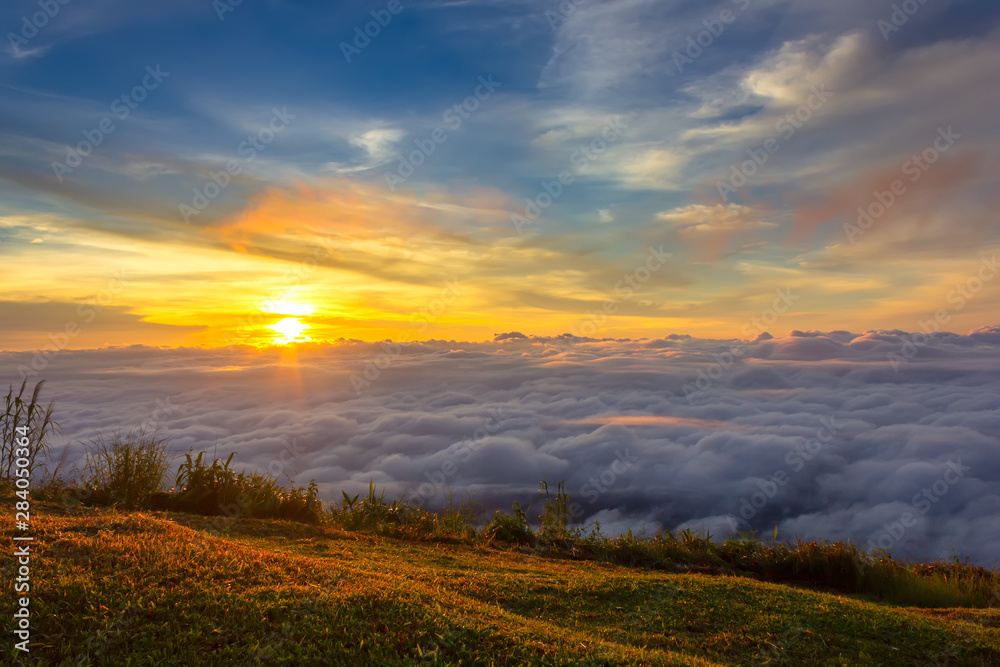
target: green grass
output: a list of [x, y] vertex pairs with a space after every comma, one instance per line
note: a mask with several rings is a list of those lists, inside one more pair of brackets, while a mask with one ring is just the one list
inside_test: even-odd
[[[1000, 665], [1000, 621], [996, 609], [916, 609], [736, 576], [677, 572], [553, 556], [538, 548], [460, 539], [424, 541], [339, 529], [332, 515], [318, 525], [237, 517], [218, 534], [210, 517], [168, 512], [127, 513], [111, 508], [75, 507], [69, 515], [63, 506], [35, 501], [32, 516], [36, 539], [32, 565], [32, 653], [16, 657], [20, 664], [113, 665], [181, 664], [398, 665], [430, 664], [469, 665]], [[4, 599], [13, 598], [9, 558], [5, 558]], [[10, 642], [0, 655], [14, 656]]]
[[[207, 464], [202, 455], [185, 457], [170, 491], [137, 496], [121, 492], [131, 484], [70, 483], [55, 477], [33, 493], [39, 538], [32, 564], [35, 629], [32, 659], [39, 664], [529, 664], [533, 665], [892, 664], [1000, 665], [997, 610], [1000, 600], [1000, 573], [956, 561], [914, 565], [895, 561], [887, 554], [865, 554], [849, 543], [768, 544], [750, 535], [721, 542], [689, 532], [607, 537], [597, 529], [587, 534], [569, 525], [569, 498], [561, 482], [553, 495], [543, 481], [543, 510], [533, 524], [519, 504], [483, 524], [470, 500], [436, 514], [391, 501], [371, 483], [366, 496], [343, 494], [341, 503], [323, 506], [315, 486], [285, 489], [271, 476], [230, 468], [233, 456]], [[118, 438], [131, 460], [143, 460], [142, 438]], [[125, 512], [144, 502], [146, 513]]]
[[[589, 534], [569, 525], [569, 498], [562, 483], [553, 497], [543, 481], [544, 507], [534, 527], [519, 503], [514, 503], [512, 515], [497, 511], [483, 526], [474, 503], [467, 499], [456, 508], [452, 495], [444, 512], [434, 513], [409, 506], [399, 500], [388, 502], [371, 482], [366, 496], [342, 494], [342, 502], [324, 507], [314, 482], [306, 488], [283, 489], [273, 477], [250, 471], [235, 472], [230, 466], [233, 456], [207, 464], [200, 453], [195, 459], [189, 453], [177, 472], [177, 485], [168, 492], [150, 494], [144, 509], [179, 511], [218, 517], [211, 523], [216, 534], [235, 518], [285, 519], [313, 524], [324, 522], [344, 530], [409, 540], [433, 542], [459, 542], [482, 546], [518, 547], [536, 555], [594, 561], [674, 572], [693, 572], [747, 577], [765, 581], [805, 586], [833, 592], [865, 595], [871, 600], [927, 608], [1000, 606], [1000, 572], [957, 561], [914, 565], [895, 561], [886, 553], [866, 554], [850, 543], [801, 542], [768, 544], [747, 533], [721, 542], [690, 531], [635, 536], [632, 532], [614, 538], [603, 535], [597, 525]], [[107, 487], [88, 479], [81, 487], [55, 478], [36, 491], [37, 497], [72, 506], [84, 504], [136, 509], [133, 503], [117, 501], [124, 493], [100, 494], [93, 490]]]
[[614, 538], [603, 535], [598, 526], [589, 534], [569, 526], [569, 498], [562, 483], [553, 497], [543, 481], [544, 505], [534, 528], [519, 503], [514, 503], [512, 515], [498, 512], [482, 527], [469, 507], [451, 508], [439, 515], [408, 507], [399, 500], [388, 504], [371, 483], [365, 500], [345, 495], [340, 507], [331, 506], [328, 520], [337, 527], [391, 537], [429, 541], [464, 541], [474, 544], [519, 546], [531, 552], [551, 557], [579, 559], [663, 570], [742, 576], [778, 583], [787, 583], [843, 593], [863, 594], [874, 600], [927, 608], [1000, 606], [1000, 572], [957, 561], [913, 565], [895, 561], [886, 553], [866, 554], [850, 543], [803, 542], [766, 544], [749, 533], [722, 542], [688, 531], [635, 536], [632, 532]]
[[[561, 481], [553, 495], [545, 480], [539, 486], [543, 508], [534, 526], [518, 502], [513, 504], [513, 514], [498, 512], [483, 526], [474, 503], [468, 498], [456, 508], [452, 494], [445, 512], [432, 513], [397, 500], [388, 503], [372, 482], [366, 496], [342, 494], [342, 502], [324, 507], [314, 481], [306, 487], [283, 488], [274, 476], [231, 467], [235, 453], [208, 463], [203, 451], [195, 457], [190, 451], [178, 468], [174, 488], [160, 491], [166, 464], [166, 442], [136, 429], [91, 441], [84, 478], [70, 482], [55, 473], [35, 491], [42, 498], [73, 505], [82, 504], [186, 512], [218, 517], [215, 530], [234, 518], [271, 518], [318, 524], [324, 521], [345, 530], [422, 541], [464, 541], [471, 544], [522, 546], [542, 555], [575, 558], [671, 571], [689, 571], [749, 577], [776, 583], [788, 583], [844, 593], [865, 594], [876, 600], [930, 608], [953, 607], [988, 607], [1000, 605], [1000, 573], [960, 562], [913, 565], [896, 562], [887, 553], [865, 554], [852, 544], [819, 542], [782, 544], [766, 544], [751, 534], [720, 542], [685, 530], [677, 535], [664, 530], [651, 536], [626, 535], [610, 538], [600, 533], [599, 524], [589, 535], [570, 525], [570, 499]], [[11, 483], [0, 480], [0, 491], [13, 491]]]

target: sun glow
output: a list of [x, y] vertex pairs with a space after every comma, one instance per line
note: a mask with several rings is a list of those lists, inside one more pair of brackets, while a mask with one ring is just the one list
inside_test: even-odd
[[295, 302], [290, 300], [279, 299], [265, 302], [260, 306], [264, 312], [299, 317], [311, 315], [315, 312], [314, 306], [304, 303]]
[[274, 299], [261, 304], [261, 311], [284, 317], [276, 322], [264, 327], [275, 332], [272, 337], [271, 344], [276, 345], [285, 345], [297, 342], [308, 342], [313, 340], [303, 332], [313, 328], [308, 324], [304, 323], [301, 318], [313, 314], [316, 310], [313, 305], [289, 299]]
[[265, 327], [276, 332], [272, 342], [279, 345], [283, 345], [295, 342], [307, 342], [312, 339], [303, 333], [312, 327], [304, 323], [298, 318], [285, 318], [273, 324], [269, 325]]

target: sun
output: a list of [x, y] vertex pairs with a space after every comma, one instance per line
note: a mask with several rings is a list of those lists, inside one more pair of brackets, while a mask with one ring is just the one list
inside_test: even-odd
[[303, 332], [313, 328], [308, 324], [304, 323], [301, 318], [314, 314], [317, 310], [313, 305], [289, 298], [286, 294], [286, 298], [277, 298], [264, 302], [260, 305], [261, 311], [284, 317], [276, 322], [264, 327], [275, 332], [272, 337], [271, 344], [276, 345], [285, 345], [297, 342], [308, 342], [313, 340]]
[[303, 333], [312, 327], [302, 322], [299, 318], [284, 318], [275, 323], [265, 327], [276, 332], [273, 341], [276, 344], [283, 345], [295, 342], [307, 342], [312, 339]]

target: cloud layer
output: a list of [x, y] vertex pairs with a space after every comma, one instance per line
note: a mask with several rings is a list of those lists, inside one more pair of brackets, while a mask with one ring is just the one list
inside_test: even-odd
[[[64, 430], [55, 450], [65, 447], [68, 463], [81, 461], [84, 441], [99, 431], [141, 424], [158, 428], [178, 454], [191, 448], [225, 456], [236, 450], [238, 463], [292, 478], [300, 485], [316, 478], [326, 499], [366, 489], [369, 480], [431, 508], [443, 505], [447, 488], [473, 494], [486, 510], [538, 500], [538, 480], [566, 481], [579, 521], [600, 521], [605, 530], [689, 528], [725, 535], [737, 529], [779, 530], [780, 536], [845, 540], [889, 548], [896, 557], [926, 559], [957, 556], [992, 565], [1000, 545], [1000, 327], [987, 327], [967, 334], [884, 332], [791, 332], [780, 339], [761, 334], [755, 341], [701, 340], [682, 335], [636, 340], [541, 338], [510, 332], [489, 343], [426, 342], [406, 344], [352, 342], [271, 352], [135, 347], [58, 352], [43, 369]], [[11, 380], [33, 362], [31, 353], [1, 353], [0, 367]]]

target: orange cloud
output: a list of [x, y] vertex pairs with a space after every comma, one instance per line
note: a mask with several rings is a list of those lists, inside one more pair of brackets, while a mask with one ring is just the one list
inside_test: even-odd
[[713, 260], [718, 259], [736, 246], [759, 241], [764, 233], [778, 226], [773, 209], [762, 202], [751, 206], [732, 203], [724, 204], [716, 202], [699, 203], [659, 213], [657, 218], [670, 226], [692, 250], [695, 257]]
[[877, 213], [881, 205], [875, 193], [889, 193], [882, 196], [884, 201], [892, 200], [881, 216], [874, 216], [874, 221], [865, 232], [875, 234], [885, 233], [901, 225], [906, 225], [918, 234], [934, 224], [934, 214], [957, 199], [959, 190], [982, 177], [981, 159], [977, 154], [969, 153], [951, 158], [945, 157], [925, 170], [908, 161], [891, 167], [866, 173], [844, 186], [830, 190], [822, 204], [799, 204], [794, 211], [794, 224], [787, 238], [789, 242], [799, 242], [811, 236], [822, 225], [830, 223], [842, 224], [847, 223], [857, 224], [860, 206], [864, 210], [874, 206], [873, 212]]
[[403, 192], [390, 193], [378, 185], [338, 178], [324, 181], [317, 185], [299, 183], [287, 188], [269, 188], [226, 224], [213, 231], [224, 243], [239, 251], [267, 247], [278, 248], [297, 239], [319, 236], [338, 241], [364, 241], [379, 240], [390, 244], [395, 240], [420, 238], [426, 240], [445, 237], [468, 237], [469, 231], [495, 230], [499, 221], [507, 218], [511, 209], [505, 194], [483, 188], [473, 188], [457, 196], [439, 189], [421, 193]]
[[578, 420], [563, 421], [564, 424], [601, 425], [652, 426], [675, 426], [685, 428], [706, 429], [746, 430], [750, 427], [726, 421], [667, 416], [620, 415], [612, 416], [596, 417]]

